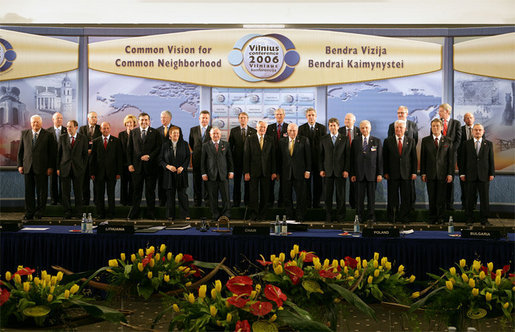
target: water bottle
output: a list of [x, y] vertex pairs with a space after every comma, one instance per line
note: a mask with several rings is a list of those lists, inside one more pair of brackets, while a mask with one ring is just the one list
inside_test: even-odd
[[360, 226], [359, 219], [358, 215], [355, 215], [354, 224], [354, 230], [353, 228], [354, 233], [359, 233], [360, 231]]
[[281, 223], [279, 217], [279, 215], [276, 215], [276, 220], [274, 226], [275, 227], [274, 232], [275, 235], [280, 235], [281, 231]]
[[448, 226], [448, 232], [449, 234], [454, 233], [454, 226], [453, 217], [451, 216], [449, 217]]
[[283, 236], [287, 236], [288, 232], [287, 227], [286, 215], [283, 215], [283, 221], [281, 227], [281, 235]]
[[86, 233], [93, 233], [93, 222], [91, 213], [88, 213], [88, 216], [86, 226]]
[[81, 222], [81, 233], [86, 233], [86, 219], [87, 221], [86, 213], [83, 213], [82, 219]]

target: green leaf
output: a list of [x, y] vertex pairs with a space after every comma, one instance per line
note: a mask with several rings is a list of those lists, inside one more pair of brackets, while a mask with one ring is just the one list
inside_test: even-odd
[[38, 306], [28, 307], [23, 310], [23, 314], [26, 316], [33, 317], [42, 317], [47, 315], [50, 313], [51, 309], [50, 307], [44, 305], [40, 305]]
[[81, 307], [88, 312], [91, 316], [99, 318], [113, 322], [121, 322], [119, 321], [127, 322], [125, 316], [117, 310], [104, 306], [92, 304], [84, 301], [72, 298], [68, 301]]
[[427, 300], [442, 290], [446, 289], [445, 285], [441, 287], [434, 290], [423, 298], [416, 302], [411, 305], [411, 307], [408, 312], [413, 312], [418, 309], [425, 304]]
[[200, 261], [196, 261], [197, 260], [193, 261], [193, 263], [195, 266], [203, 268], [212, 269], [216, 268], [219, 264], [219, 263], [206, 262]]
[[265, 281], [272, 282], [281, 282], [282, 280], [283, 279], [279, 276], [273, 273], [268, 273], [264, 275], [262, 279]]
[[130, 274], [132, 270], [133, 265], [129, 264], [126, 264], [124, 270], [124, 274], [127, 279], [130, 279]]
[[373, 297], [380, 301], [384, 300], [383, 299], [383, 293], [379, 289], [376, 284], [371, 287], [371, 292]]
[[255, 321], [252, 325], [252, 331], [259, 332], [278, 332], [276, 325], [267, 321], [261, 320], [257, 321]]
[[320, 285], [317, 281], [313, 280], [303, 280], [302, 283], [303, 288], [309, 293], [317, 293], [324, 294], [323, 290], [322, 290]]
[[326, 284], [334, 290], [341, 296], [350, 304], [354, 306], [359, 310], [366, 314], [371, 318], [376, 319], [374, 310], [371, 308], [356, 295], [349, 290], [338, 285], [331, 283]]
[[297, 331], [304, 332], [320, 331], [321, 332], [330, 332], [331, 330], [324, 324], [317, 321], [312, 320], [311, 317], [307, 318], [293, 311], [285, 309], [277, 312], [278, 320], [276, 321], [281, 323], [281, 325], [286, 325]]
[[148, 299], [154, 292], [154, 288], [150, 285], [144, 285], [138, 284], [137, 287], [138, 294], [144, 298], [144, 299]]

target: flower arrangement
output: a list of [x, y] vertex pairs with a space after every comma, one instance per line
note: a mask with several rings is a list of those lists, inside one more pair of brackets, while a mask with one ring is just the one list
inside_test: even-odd
[[479, 260], [474, 260], [471, 266], [467, 266], [466, 259], [461, 259], [456, 265], [446, 270], [442, 269], [444, 275], [440, 276], [428, 274], [437, 281], [425, 290], [426, 293], [434, 287], [437, 288], [412, 305], [412, 310], [425, 306], [429, 313], [436, 313], [444, 316], [450, 326], [462, 327], [465, 317], [474, 320], [484, 318], [487, 314], [496, 315], [502, 315], [510, 322], [513, 308], [515, 286], [515, 274], [509, 274], [510, 266], [506, 265], [501, 269], [494, 269], [494, 264], [490, 262], [485, 267]]
[[0, 280], [0, 299], [1, 313], [0, 320], [3, 327], [15, 321], [22, 322], [32, 317], [37, 326], [41, 326], [50, 324], [63, 323], [66, 318], [65, 309], [74, 305], [83, 307], [89, 314], [116, 322], [121, 320], [125, 321], [125, 317], [120, 312], [101, 306], [90, 304], [81, 300], [83, 296], [80, 293], [81, 287], [73, 281], [63, 284], [63, 273], [59, 272], [55, 275], [42, 271], [40, 276], [33, 276], [35, 270], [28, 267], [19, 266], [17, 271], [13, 274], [7, 270], [4, 276], [5, 280]]
[[329, 331], [325, 325], [312, 320], [309, 313], [299, 308], [294, 304], [288, 301], [287, 297], [280, 288], [270, 284], [254, 284], [252, 279], [247, 276], [238, 276], [230, 278], [225, 286], [225, 297], [223, 296], [221, 280], [216, 280], [208, 295], [208, 289], [206, 284], [199, 286], [197, 297], [194, 293], [185, 294], [181, 299], [169, 298], [172, 304], [160, 315], [156, 318], [155, 323], [159, 320], [166, 311], [173, 310], [175, 314], [170, 323], [169, 330], [176, 329], [190, 331], [222, 330], [229, 331], [277, 331], [281, 327], [287, 326], [300, 331]]
[[192, 255], [180, 253], [176, 255], [166, 251], [166, 245], [161, 244], [157, 253], [155, 247], [151, 246], [145, 250], [139, 249], [137, 253], [131, 254], [130, 257], [126, 257], [125, 253], [121, 253], [119, 259], [111, 259], [108, 263], [109, 266], [106, 271], [110, 273], [110, 283], [115, 290], [117, 286], [130, 291], [136, 290], [137, 294], [147, 300], [154, 293], [170, 291], [191, 286], [193, 281], [198, 280], [201, 276], [202, 272], [195, 264], [200, 262], [194, 262]]

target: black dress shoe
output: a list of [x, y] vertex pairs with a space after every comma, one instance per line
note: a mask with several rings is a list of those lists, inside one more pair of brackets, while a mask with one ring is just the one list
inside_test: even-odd
[[31, 220], [33, 220], [33, 215], [27, 214], [23, 216], [22, 220], [26, 221]]

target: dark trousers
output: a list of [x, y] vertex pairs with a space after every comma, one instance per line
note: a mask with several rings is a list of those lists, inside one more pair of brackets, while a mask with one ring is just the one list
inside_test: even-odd
[[71, 186], [73, 182], [73, 189], [75, 201], [75, 211], [78, 215], [83, 212], [83, 200], [82, 196], [83, 190], [83, 181], [84, 177], [82, 173], [74, 177], [71, 170], [69, 176], [65, 177], [60, 177], [61, 182], [62, 186], [62, 203], [64, 210], [66, 216], [72, 215], [71, 200]]
[[209, 197], [207, 188], [207, 184], [202, 180], [201, 167], [199, 161], [198, 165], [193, 165], [192, 176], [193, 174], [193, 184], [194, 200], [195, 206], [200, 206], [202, 205], [202, 201], [203, 199], [206, 203], [208, 201]]
[[[26, 217], [30, 219], [35, 216], [40, 217], [42, 216], [46, 207], [48, 192], [48, 176], [45, 174], [35, 174], [32, 170], [24, 175], [25, 181], [25, 197]], [[36, 200], [36, 193], [37, 195], [37, 203]]]
[[323, 190], [323, 180], [320, 176], [318, 172], [312, 172], [310, 178], [306, 180], [306, 184], [307, 202], [308, 207], [319, 208]]
[[[375, 194], [377, 183], [376, 181], [367, 181], [365, 180], [356, 182], [356, 202], [357, 214], [359, 217], [360, 221], [364, 222], [368, 219], [375, 220]], [[367, 196], [368, 208], [366, 215], [364, 207], [365, 195]]]
[[134, 191], [132, 177], [129, 171], [125, 169], [122, 173], [120, 181], [120, 203], [123, 205], [131, 205], [132, 203], [132, 198], [134, 194]]
[[166, 201], [166, 218], [175, 218], [176, 214], [175, 213], [175, 195], [177, 191], [177, 193], [180, 211], [181, 213], [181, 218], [189, 217], [188, 197], [186, 193], [186, 188], [183, 187], [179, 188], [173, 187], [165, 189], [167, 198]]
[[[89, 205], [90, 197], [90, 181], [91, 181], [89, 169], [89, 165], [90, 157], [88, 157], [88, 164], [86, 167], [85, 174], [83, 178], [83, 204], [85, 205]], [[93, 202], [96, 202], [96, 195], [95, 182], [93, 182]]]
[[477, 196], [479, 192], [480, 208], [480, 219], [481, 223], [486, 223], [489, 215], [489, 181], [484, 182], [482, 181], [476, 180], [474, 181], [466, 181], [467, 195], [467, 204], [465, 213], [466, 215], [467, 221], [472, 221], [473, 217], [473, 211], [475, 207], [477, 200]]
[[167, 196], [167, 189], [163, 188], [163, 178], [164, 170], [160, 167], [159, 166], [157, 183], [158, 189], [158, 196], [159, 204], [161, 207], [166, 206]]
[[[242, 170], [241, 168], [236, 168], [235, 166], [234, 171], [234, 177], [233, 198], [233, 205], [234, 207], [238, 207], [240, 206], [241, 198], [241, 184], [243, 175]], [[249, 202], [249, 182], [243, 180], [244, 184], [244, 202], [246, 206]]]
[[[452, 180], [450, 183], [446, 183], [446, 190], [445, 197], [446, 205], [446, 209], [451, 210], [454, 208], [454, 185]], [[454, 176], [452, 178], [454, 181]]]
[[325, 194], [325, 198], [326, 220], [334, 220], [334, 217], [332, 216], [333, 192], [336, 191], [336, 219], [343, 222], [346, 213], [345, 198], [345, 189], [346, 179], [342, 177], [329, 176], [324, 178]]
[[356, 203], [357, 191], [356, 186], [357, 188], [357, 182], [349, 182], [349, 205], [352, 209], [356, 209]]
[[[387, 186], [388, 190], [387, 220], [396, 222], [394, 221], [408, 222], [408, 215], [411, 209], [412, 202], [411, 193], [411, 184], [412, 180], [404, 180], [400, 179], [394, 180], [390, 179]], [[400, 209], [399, 206], [399, 193], [400, 195]]]
[[283, 186], [282, 181], [271, 180], [270, 182], [269, 193], [269, 201], [272, 207], [276, 200], [275, 197], [275, 189], [276, 183], [277, 183], [279, 187], [279, 191], [277, 199], [277, 206], [279, 207], [283, 207], [283, 197], [284, 195], [283, 190]]
[[427, 179], [427, 186], [429, 205], [429, 219], [430, 223], [434, 223], [438, 221], [442, 221], [445, 219], [446, 209], [445, 204], [446, 182], [445, 180], [436, 180], [438, 179], [431, 180]]
[[96, 207], [97, 215], [101, 217], [105, 217], [105, 192], [107, 188], [108, 206], [108, 213], [109, 217], [113, 217], [115, 210], [115, 194], [116, 178], [111, 178], [103, 176], [101, 177], [96, 177], [95, 180], [96, 199], [95, 203]]
[[[281, 183], [283, 194], [283, 200], [286, 211], [287, 219], [294, 219], [297, 221], [303, 221], [304, 219], [307, 206], [306, 201], [306, 182], [304, 178], [300, 179], [287, 179], [281, 178]], [[293, 190], [295, 191], [296, 199], [296, 207], [294, 213], [292, 196], [293, 194]]]
[[251, 177], [249, 184], [250, 195], [249, 202], [249, 211], [251, 219], [265, 219], [267, 209], [270, 207], [269, 198], [269, 192], [270, 182], [269, 177], [259, 176], [261, 177]]
[[[210, 208], [212, 215], [213, 220], [218, 220], [221, 216], [225, 216], [230, 217], [230, 200], [229, 195], [228, 180], [226, 179], [222, 180], [218, 179], [216, 180], [210, 180], [206, 181], [209, 194], [209, 202]], [[222, 205], [220, 210], [218, 204], [218, 194], [220, 193], [222, 200]]]
[[128, 218], [135, 219], [139, 217], [141, 200], [142, 200], [143, 184], [145, 185], [145, 197], [148, 210], [152, 217], [154, 215], [155, 203], [156, 174], [147, 174], [144, 172], [138, 174], [134, 172], [132, 175], [134, 186], [134, 193], [132, 206], [129, 212]]
[[62, 186], [60, 177], [54, 171], [50, 177], [50, 194], [52, 202], [52, 204], [56, 204], [62, 200]]

